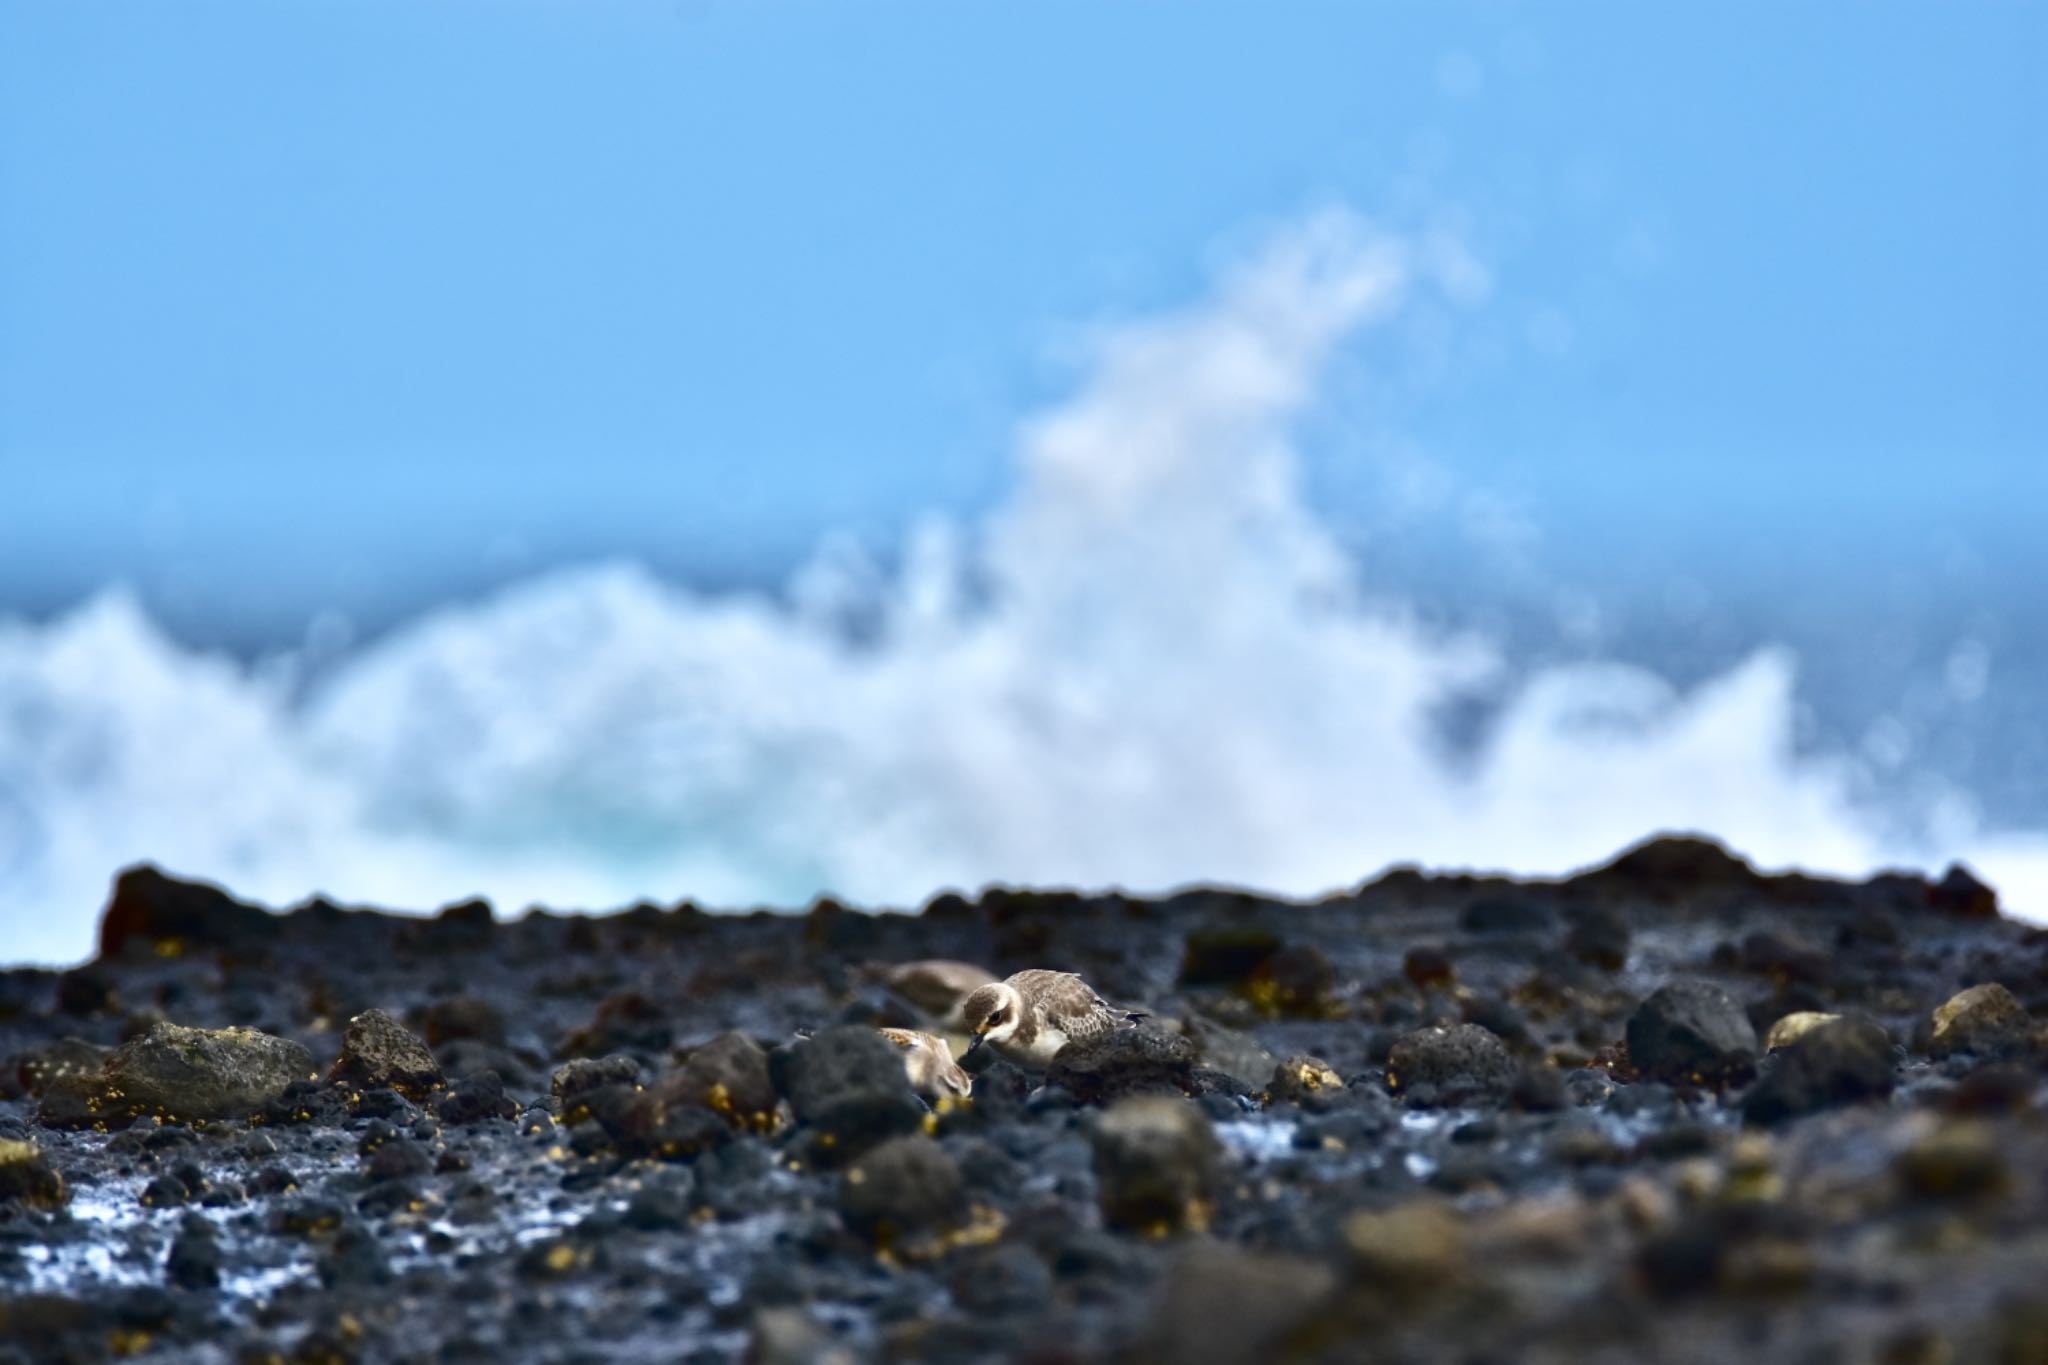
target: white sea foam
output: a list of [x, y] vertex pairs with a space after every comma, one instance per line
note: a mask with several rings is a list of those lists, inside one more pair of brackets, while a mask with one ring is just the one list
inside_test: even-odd
[[840, 547], [819, 554], [784, 599], [694, 594], [624, 563], [560, 571], [431, 615], [338, 663], [301, 695], [287, 674], [191, 653], [161, 635], [128, 594], [112, 590], [51, 623], [0, 625], [0, 961], [81, 957], [112, 869], [143, 858], [282, 904], [310, 893], [420, 907], [478, 892], [499, 902], [603, 908], [644, 897], [795, 906], [824, 890], [865, 903], [915, 904], [937, 888], [1009, 881], [1157, 889], [1209, 879], [1306, 894], [1354, 882], [1394, 861], [1543, 873], [1581, 867], [1656, 829], [1707, 829], [1762, 863], [1850, 873], [1965, 856], [2025, 909], [2048, 907], [2048, 837], [1995, 839], [1952, 819], [1935, 847], [1893, 845], [1853, 805], [1847, 768], [1793, 749], [1794, 660], [1771, 649], [1690, 692], [1623, 664], [1553, 669], [1518, 689], [1475, 757], [1450, 766], [1432, 728], [1441, 707], [1497, 667], [1486, 642], [1431, 634], [1370, 585], [1304, 500], [1290, 430], [1333, 347], [1397, 312], [1417, 258], [1338, 214], [1284, 232], [1189, 311], [1105, 331], [1073, 397], [1020, 429], [1014, 491], [979, 525], [925, 524], [886, 574]]

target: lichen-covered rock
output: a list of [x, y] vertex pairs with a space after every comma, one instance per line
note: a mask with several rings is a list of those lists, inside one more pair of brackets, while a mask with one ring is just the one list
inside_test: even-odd
[[930, 1138], [911, 1136], [892, 1139], [873, 1148], [845, 1169], [840, 1185], [840, 1210], [847, 1227], [878, 1248], [915, 1254], [967, 1220], [970, 1207], [960, 1169], [949, 1154]]
[[1500, 1038], [1480, 1025], [1467, 1023], [1448, 1027], [1423, 1028], [1404, 1035], [1391, 1047], [1386, 1070], [1389, 1088], [1405, 1096], [1411, 1103], [1452, 1104], [1496, 1102], [1506, 1096], [1516, 1073], [1516, 1064]]
[[70, 1196], [65, 1184], [36, 1143], [0, 1139], [0, 1206], [15, 1204], [33, 1208], [53, 1209], [62, 1206]]
[[385, 1011], [371, 1009], [352, 1017], [344, 1032], [342, 1051], [328, 1077], [332, 1084], [358, 1089], [389, 1088], [418, 1101], [446, 1084], [441, 1068], [426, 1044]]
[[1313, 1107], [1345, 1092], [1343, 1079], [1325, 1061], [1305, 1054], [1296, 1054], [1275, 1065], [1267, 1081], [1268, 1095], [1273, 1102], [1292, 1102]]
[[1677, 981], [1654, 992], [1629, 1018], [1626, 1033], [1630, 1061], [1643, 1076], [1676, 1084], [1718, 1085], [1746, 1081], [1754, 1072], [1758, 1048], [1754, 1028], [1747, 1015], [1726, 992], [1708, 982]]
[[1934, 1012], [1930, 1054], [1941, 1059], [1960, 1053], [1969, 1053], [1985, 1059], [2000, 1059], [2026, 1052], [2032, 1044], [2032, 1021], [2027, 1011], [2005, 986], [1995, 982], [1973, 986], [1950, 998]]
[[774, 1127], [779, 1099], [770, 1074], [767, 1054], [746, 1035], [730, 1031], [692, 1051], [681, 1069], [659, 1086], [665, 1102], [701, 1105], [721, 1115], [736, 1127], [766, 1130]]
[[1208, 1222], [1219, 1177], [1218, 1146], [1209, 1120], [1193, 1105], [1183, 1100], [1160, 1097], [1140, 1097], [1122, 1100], [1106, 1112], [1091, 1133], [1099, 1201], [1105, 1222], [1115, 1229], [1156, 1233], [1205, 1228]]
[[1749, 1122], [1768, 1125], [1840, 1105], [1888, 1098], [1894, 1087], [1893, 1042], [1880, 1026], [1863, 1019], [1831, 1018], [1812, 1027], [1775, 1055], [1763, 1076], [1744, 1099], [1744, 1115]]
[[311, 1055], [300, 1044], [246, 1028], [204, 1030], [159, 1021], [142, 1037], [127, 1042], [110, 1058], [100, 1076], [53, 1088], [45, 1098], [41, 1118], [58, 1127], [94, 1122], [123, 1123], [140, 1116], [189, 1121], [246, 1117], [263, 1110], [295, 1082], [307, 1080], [315, 1070]]
[[581, 1099], [588, 1093], [607, 1086], [638, 1087], [644, 1075], [640, 1063], [631, 1056], [618, 1054], [597, 1059], [579, 1058], [566, 1063], [555, 1070], [550, 1081], [551, 1092], [564, 1114], [573, 1113]]

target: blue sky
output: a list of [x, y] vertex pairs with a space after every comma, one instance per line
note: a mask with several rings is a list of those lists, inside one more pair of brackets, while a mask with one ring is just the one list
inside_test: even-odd
[[45, 614], [121, 578], [185, 638], [247, 645], [295, 640], [311, 612], [338, 609], [372, 631], [428, 602], [568, 560], [623, 553], [699, 583], [772, 582], [828, 529], [884, 541], [925, 508], [972, 514], [998, 494], [1014, 421], [1061, 388], [1074, 328], [1180, 300], [1248, 234], [1325, 203], [1348, 203], [1406, 233], [1456, 232], [1494, 281], [1484, 303], [1438, 309], [1351, 359], [1310, 434], [1316, 493], [1333, 520], [1382, 545], [1392, 570], [1484, 596], [1460, 537], [1387, 533], [1385, 460], [1418, 459], [1534, 528], [1545, 575], [1620, 596], [1697, 582], [1722, 595], [1843, 601], [1961, 574], [1975, 592], [2041, 568], [2048, 216], [2039, 167], [2048, 22], [2034, 5], [1650, 6], [1091, 4], [49, 4], [0, 2], [0, 611]]

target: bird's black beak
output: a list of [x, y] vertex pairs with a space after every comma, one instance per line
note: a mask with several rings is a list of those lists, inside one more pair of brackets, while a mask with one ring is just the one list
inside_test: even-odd
[[982, 1046], [986, 1040], [986, 1034], [977, 1034], [963, 1055], [963, 1059], [967, 1057], [972, 1057]]

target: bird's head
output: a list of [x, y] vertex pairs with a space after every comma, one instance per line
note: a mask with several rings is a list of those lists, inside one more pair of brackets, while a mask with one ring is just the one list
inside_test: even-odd
[[972, 1055], [986, 1042], [999, 1045], [1009, 1040], [1017, 1031], [1022, 1021], [1023, 1002], [1017, 990], [1008, 984], [999, 982], [980, 987], [968, 996], [961, 1007], [961, 1014], [975, 1035], [967, 1055]]

